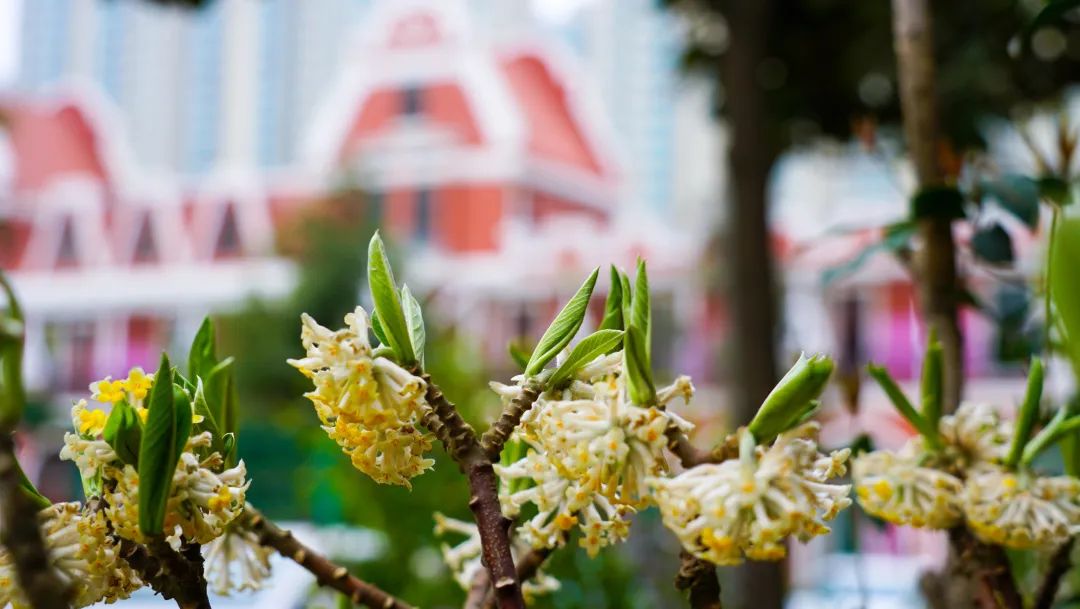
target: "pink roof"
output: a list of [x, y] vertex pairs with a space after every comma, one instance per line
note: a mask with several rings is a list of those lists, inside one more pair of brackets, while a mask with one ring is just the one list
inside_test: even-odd
[[98, 149], [97, 137], [85, 113], [74, 104], [68, 103], [58, 106], [45, 106], [26, 103], [5, 103], [0, 107], [13, 149], [16, 166], [14, 184], [15, 191], [35, 190], [43, 188], [51, 181], [63, 176], [73, 174], [96, 177], [103, 182], [107, 180], [107, 172]]

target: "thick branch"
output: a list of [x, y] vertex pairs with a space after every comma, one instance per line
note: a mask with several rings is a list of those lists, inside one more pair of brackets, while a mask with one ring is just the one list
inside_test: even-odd
[[[946, 181], [938, 159], [939, 138], [932, 31], [932, 17], [927, 0], [893, 0], [894, 45], [897, 57], [903, 123], [909, 152], [915, 169], [920, 189], [942, 185]], [[922, 243], [914, 262], [920, 285], [920, 298], [925, 322], [936, 329], [942, 344], [945, 362], [943, 377], [945, 413], [955, 410], [962, 396], [963, 374], [962, 338], [957, 320], [959, 294], [956, 264], [956, 248], [952, 233], [951, 219], [945, 215], [935, 215], [919, 219], [919, 233]]]
[[1031, 609], [1050, 609], [1053, 605], [1065, 574], [1069, 571], [1072, 565], [1071, 556], [1075, 542], [1075, 538], [1070, 538], [1055, 551], [1051, 558], [1044, 577], [1036, 594]]
[[133, 569], [138, 573], [141, 579], [164, 598], [174, 600], [181, 609], [209, 609], [210, 605], [207, 597], [205, 580], [202, 567], [203, 561], [198, 545], [189, 545], [182, 554], [176, 552], [162, 540], [154, 543], [154, 553], [147, 546], [113, 535], [120, 547], [120, 556]]
[[[525, 582], [534, 577], [547, 559], [553, 552], [553, 548], [537, 548], [529, 551], [517, 562], [516, 569], [519, 581]], [[485, 589], [484, 593], [482, 609], [496, 609], [495, 600], [489, 589]], [[478, 585], [478, 581], [473, 581], [474, 587]], [[473, 607], [467, 604], [466, 609]]]
[[482, 447], [488, 458], [494, 461], [498, 460], [503, 446], [515, 429], [519, 425], [524, 414], [530, 410], [538, 398], [542, 388], [541, 383], [531, 378], [524, 386], [520, 395], [514, 398], [505, 408], [498, 419], [483, 435], [480, 441]]
[[976, 600], [985, 609], [1023, 609], [1023, 601], [1011, 572], [1007, 556], [1001, 547], [980, 542], [976, 539], [964, 527], [956, 527], [948, 531], [952, 550], [958, 558], [953, 564], [967, 571], [980, 589]]
[[71, 590], [59, 577], [51, 564], [39, 524], [38, 516], [40, 509], [21, 489], [12, 435], [7, 431], [0, 431], [0, 496], [2, 500], [3, 528], [0, 540], [12, 556], [19, 585], [33, 608], [40, 609], [66, 609]]
[[261, 544], [272, 548], [285, 557], [295, 562], [316, 576], [319, 585], [332, 588], [347, 596], [353, 603], [365, 605], [373, 609], [414, 609], [411, 605], [350, 574], [347, 569], [334, 563], [314, 550], [295, 539], [290, 531], [284, 530], [268, 520], [252, 506], [246, 506], [244, 513], [245, 525], [255, 532]]
[[427, 387], [426, 398], [435, 416], [425, 416], [424, 423], [442, 442], [449, 453], [467, 475], [470, 488], [469, 506], [479, 530], [482, 547], [482, 562], [487, 569], [494, 586], [500, 609], [524, 609], [524, 603], [510, 548], [509, 533], [510, 521], [503, 516], [498, 496], [497, 480], [491, 461], [483, 450], [473, 429], [461, 417], [456, 408], [445, 396], [427, 373], [422, 375]]
[[715, 565], [707, 561], [695, 557], [684, 550], [680, 555], [681, 563], [679, 571], [675, 578], [675, 587], [681, 591], [687, 591], [689, 595], [689, 602], [692, 609], [722, 609], [720, 594], [720, 587]]

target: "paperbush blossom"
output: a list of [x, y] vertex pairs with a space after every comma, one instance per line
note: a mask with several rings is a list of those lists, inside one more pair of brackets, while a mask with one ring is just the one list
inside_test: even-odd
[[[57, 572], [64, 583], [73, 587], [73, 607], [84, 607], [100, 601], [110, 603], [126, 598], [143, 584], [138, 577], [118, 554], [118, 548], [108, 534], [108, 526], [102, 512], [89, 510], [73, 502], [55, 504], [42, 510], [39, 517], [46, 546]], [[11, 555], [0, 549], [0, 607], [28, 608], [29, 604], [18, 587]]]
[[963, 484], [960, 479], [948, 473], [920, 465], [920, 456], [913, 450], [909, 448], [898, 454], [886, 451], [877, 451], [862, 455], [853, 460], [852, 471], [859, 503], [868, 513], [896, 524], [937, 529], [949, 528], [958, 524], [963, 516], [960, 504], [960, 495], [963, 489]]
[[410, 486], [409, 480], [431, 468], [434, 462], [423, 455], [432, 448], [431, 438], [418, 429], [420, 417], [428, 406], [424, 398], [426, 387], [424, 381], [386, 358], [374, 355], [368, 339], [368, 316], [360, 306], [345, 316], [346, 327], [336, 331], [326, 329], [305, 313], [302, 317], [301, 339], [307, 355], [301, 359], [292, 359], [288, 362], [313, 381], [315, 389], [304, 395], [312, 402], [326, 432], [351, 458], [353, 465], [379, 483]]
[[1002, 421], [995, 409], [985, 404], [963, 403], [954, 414], [942, 417], [938, 430], [943, 449], [937, 453], [929, 449], [923, 437], [912, 439], [899, 452], [875, 451], [854, 459], [853, 472], [858, 500], [866, 511], [895, 524], [936, 529], [950, 528], [959, 524], [964, 514], [961, 497], [967, 479], [982, 471], [993, 468], [1004, 459], [1009, 447], [1011, 424]]
[[685, 549], [700, 558], [722, 565], [740, 564], [745, 558], [757, 560], [777, 560], [786, 554], [785, 539], [792, 535], [803, 541], [830, 531], [825, 524], [850, 504], [848, 485], [830, 484], [828, 480], [844, 475], [850, 450], [844, 449], [826, 455], [819, 452], [815, 439], [818, 429], [817, 423], [808, 423], [780, 435], [770, 447], [755, 447], [753, 454], [715, 464], [698, 465], [674, 477], [650, 479], [665, 525], [677, 535]]
[[275, 550], [260, 544], [257, 535], [249, 529], [230, 526], [224, 534], [211, 541], [204, 549], [206, 569], [208, 573], [208, 585], [213, 592], [220, 595], [228, 595], [233, 592], [261, 589], [264, 582], [271, 574], [269, 558]]
[[993, 468], [976, 473], [967, 480], [962, 499], [963, 508], [969, 527], [984, 541], [1018, 549], [1053, 549], [1066, 539], [1080, 531], [1080, 480], [1069, 476], [1045, 477], [1013, 473], [1000, 468]]
[[[242, 512], [247, 488], [246, 469], [242, 461], [232, 468], [223, 469], [222, 458], [218, 452], [208, 452], [212, 437], [208, 431], [189, 438], [173, 478], [171, 495], [168, 501], [164, 527], [167, 541], [177, 549], [183, 541], [206, 544], [223, 534], [227, 526]], [[138, 476], [134, 467], [128, 464], [121, 467], [107, 466], [104, 470], [105, 478], [111, 482], [106, 485], [104, 496], [108, 505], [106, 512], [116, 531], [121, 536], [136, 542], [145, 542], [138, 526]], [[197, 453], [210, 453], [201, 459]]]
[[[475, 524], [447, 517], [440, 513], [435, 513], [435, 534], [440, 537], [450, 534], [462, 535], [466, 538], [455, 546], [444, 543], [442, 547], [443, 557], [455, 580], [465, 590], [469, 590], [477, 573], [484, 568], [481, 562], [482, 546], [478, 528]], [[535, 575], [521, 584], [523, 594], [530, 603], [537, 597], [557, 590], [561, 587], [558, 580], [538, 569]], [[518, 539], [512, 545], [511, 550], [516, 562], [529, 549], [529, 545]]]
[[[626, 539], [630, 525], [625, 516], [650, 503], [644, 480], [667, 472], [665, 431], [670, 424], [689, 430], [690, 424], [660, 407], [678, 396], [689, 396], [694, 391], [687, 377], [680, 378], [673, 385], [658, 392], [658, 406], [643, 407], [629, 401], [621, 369], [621, 352], [601, 357], [584, 367], [565, 390], [544, 392], [524, 419], [515, 436], [528, 447], [525, 456], [516, 462], [495, 468], [503, 483], [501, 499], [505, 515], [516, 518], [525, 504], [534, 504], [539, 512], [520, 526], [519, 535], [534, 547], [554, 547], [565, 543], [568, 533], [576, 527], [583, 533], [579, 544], [593, 556], [604, 546]], [[505, 401], [517, 396], [522, 378], [518, 386], [492, 385]], [[516, 491], [514, 480], [527, 480], [528, 487]]]

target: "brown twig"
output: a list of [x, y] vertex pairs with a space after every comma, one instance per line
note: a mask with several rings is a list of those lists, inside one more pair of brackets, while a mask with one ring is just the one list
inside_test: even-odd
[[719, 463], [738, 455], [738, 446], [734, 434], [730, 436], [722, 443], [710, 450], [703, 450], [694, 446], [684, 432], [674, 425], [670, 425], [665, 432], [668, 439], [668, 449], [679, 458], [683, 467], [688, 469], [697, 465], [712, 463]]
[[2, 500], [3, 528], [0, 539], [12, 556], [19, 585], [33, 608], [40, 609], [66, 609], [72, 591], [57, 575], [49, 558], [39, 523], [39, 508], [21, 488], [14, 448], [14, 440], [9, 430], [1, 430], [0, 435], [0, 496]]
[[983, 543], [973, 537], [971, 533], [961, 526], [949, 530], [949, 538], [952, 549], [958, 559], [953, 564], [965, 570], [978, 586], [977, 603], [985, 609], [1023, 609], [1023, 601], [1011, 572], [1007, 556], [1001, 547]]
[[681, 591], [687, 591], [689, 595], [689, 602], [692, 609], [722, 609], [719, 581], [716, 572], [716, 566], [712, 563], [695, 557], [684, 550], [680, 555], [681, 562], [679, 571], [675, 578], [675, 587]]
[[164, 598], [174, 600], [181, 609], [209, 609], [210, 605], [206, 590], [206, 583], [202, 567], [203, 561], [198, 544], [193, 544], [184, 549], [182, 554], [175, 551], [163, 540], [158, 540], [148, 545], [144, 545], [113, 535], [120, 548], [120, 556], [133, 569], [138, 573], [141, 579]]
[[521, 393], [507, 404], [500, 416], [483, 435], [480, 440], [481, 446], [488, 458], [493, 461], [498, 460], [504, 445], [520, 422], [522, 418], [532, 407], [543, 389], [541, 382], [530, 378], [523, 387]]
[[334, 563], [314, 550], [298, 541], [290, 531], [282, 529], [267, 519], [253, 507], [247, 506], [244, 512], [244, 524], [256, 534], [261, 544], [272, 548], [283, 556], [295, 562], [316, 576], [319, 585], [332, 588], [347, 596], [353, 603], [365, 605], [373, 609], [414, 609], [411, 605], [350, 574], [346, 568]]
[[[525, 582], [534, 577], [544, 563], [553, 552], [554, 548], [537, 548], [531, 550], [521, 557], [516, 566], [519, 581]], [[486, 589], [483, 599], [482, 609], [496, 609], [494, 596], [490, 593], [490, 589]], [[474, 581], [474, 586], [478, 583]], [[465, 607], [469, 609], [469, 604]]]
[[1075, 542], [1075, 538], [1070, 538], [1057, 549], [1051, 557], [1044, 577], [1035, 595], [1032, 609], [1050, 609], [1053, 605], [1065, 574], [1069, 571], [1072, 565], [1071, 557]]
[[489, 572], [500, 609], [524, 609], [524, 602], [510, 549], [509, 532], [511, 522], [503, 516], [497, 490], [497, 480], [491, 460], [483, 449], [474, 431], [461, 417], [456, 408], [426, 373], [422, 375], [427, 387], [426, 399], [434, 415], [425, 417], [425, 425], [435, 434], [468, 477], [470, 492], [469, 506], [479, 530], [482, 547], [482, 562]]
[[486, 569], [481, 569], [474, 576], [467, 594], [465, 602], [463, 606], [464, 609], [481, 609], [484, 605], [489, 596], [494, 597], [489, 594], [491, 590], [490, 585], [490, 576]]

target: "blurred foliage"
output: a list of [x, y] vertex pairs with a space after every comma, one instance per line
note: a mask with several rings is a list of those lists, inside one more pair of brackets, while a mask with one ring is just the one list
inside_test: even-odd
[[[781, 149], [792, 143], [804, 143], [819, 135], [843, 138], [873, 136], [866, 123], [898, 124], [899, 100], [892, 30], [890, 2], [852, 2], [845, 0], [792, 0], [773, 3], [765, 41], [767, 58], [757, 67], [758, 81], [765, 94], [773, 144]], [[980, 127], [988, 117], [1010, 118], [1019, 105], [1056, 98], [1068, 83], [1080, 80], [1080, 31], [1071, 12], [1047, 25], [1045, 32], [1027, 30], [1041, 7], [1040, 3], [1017, 0], [983, 0], [979, 2], [934, 2], [934, 40], [941, 128], [955, 151], [984, 145]], [[701, 26], [711, 20], [721, 20], [733, 0], [665, 0], [665, 4], [685, 11], [690, 20], [691, 43], [683, 59], [688, 68], [720, 73], [729, 32], [721, 26]], [[718, 106], [723, 110], [723, 92]], [[695, 31], [706, 33], [694, 38]]]

